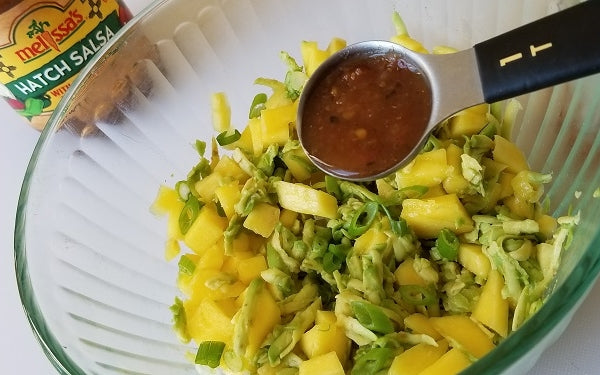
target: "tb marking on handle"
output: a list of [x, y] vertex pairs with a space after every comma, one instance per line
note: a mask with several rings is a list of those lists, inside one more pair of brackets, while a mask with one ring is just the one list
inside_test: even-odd
[[[551, 42], [547, 42], [538, 46], [530, 45], [529, 51], [532, 57], [536, 57], [539, 52], [552, 47], [553, 46]], [[500, 66], [503, 67], [510, 63], [518, 60], [523, 58], [523, 53], [519, 52], [514, 54], [513, 54], [499, 60]]]

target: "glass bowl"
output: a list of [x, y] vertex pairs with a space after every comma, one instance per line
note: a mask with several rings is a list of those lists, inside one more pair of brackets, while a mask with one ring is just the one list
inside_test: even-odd
[[[49, 359], [61, 374], [195, 374], [195, 369], [183, 355], [187, 348], [178, 342], [172, 330], [169, 308], [178, 292], [175, 285], [177, 265], [164, 261], [165, 223], [148, 211], [160, 184], [174, 185], [198, 159], [191, 144], [197, 139], [209, 140], [213, 132], [210, 120], [210, 93], [226, 91], [233, 111], [232, 120], [238, 127], [245, 125], [246, 108], [256, 92], [252, 81], [257, 77], [283, 78], [284, 68], [278, 57], [282, 49], [297, 57], [301, 40], [316, 40], [323, 46], [335, 35], [352, 42], [369, 39], [387, 39], [395, 33], [390, 17], [395, 9], [402, 15], [412, 36], [429, 48], [440, 44], [463, 48], [572, 4], [568, 1], [395, 0], [391, 1], [355, 0], [174, 0], [156, 2], [125, 27], [84, 70], [42, 134], [27, 171], [18, 207], [15, 235], [15, 253], [19, 290], [28, 318]], [[593, 195], [600, 182], [600, 76], [593, 76], [518, 98], [525, 108], [519, 115], [512, 138], [524, 150], [533, 169], [553, 173], [554, 179], [546, 193], [553, 216], [580, 211], [582, 219], [569, 249], [565, 252], [552, 294], [538, 313], [488, 355], [471, 366], [465, 374], [526, 373], [542, 353], [563, 332], [600, 271], [600, 200]]]

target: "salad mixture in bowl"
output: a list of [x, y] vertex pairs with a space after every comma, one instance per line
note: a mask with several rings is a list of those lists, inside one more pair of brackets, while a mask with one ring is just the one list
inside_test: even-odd
[[[350, 182], [323, 174], [312, 164], [299, 143], [295, 127], [298, 99], [304, 84], [320, 63], [347, 43], [335, 37], [324, 50], [312, 41], [301, 42], [299, 60], [282, 51], [281, 58], [288, 71], [281, 80], [260, 77], [254, 82], [264, 88], [249, 105], [247, 126], [241, 130], [233, 129], [227, 95], [221, 91], [211, 96], [212, 118], [215, 135], [211, 143], [195, 141], [199, 159], [182, 181], [161, 188], [151, 210], [168, 217], [167, 259], [178, 263], [177, 284], [182, 294], [171, 307], [175, 331], [184, 344], [193, 341], [197, 351], [190, 356], [194, 363], [235, 373], [280, 374], [455, 374], [485, 355], [541, 308], [580, 218], [578, 213], [556, 218], [548, 214], [548, 204], [543, 202], [544, 185], [550, 183], [553, 175], [531, 170], [522, 151], [508, 138], [521, 105], [517, 102], [484, 104], [461, 111], [440, 125], [419, 155], [409, 165], [385, 177], [371, 182]], [[419, 52], [429, 53], [419, 42], [410, 37], [399, 14], [393, 13], [397, 34], [391, 40]], [[431, 53], [453, 53], [452, 47], [434, 47]], [[355, 134], [368, 142], [368, 134]]]
[[[373, 182], [351, 182], [321, 174], [310, 162], [299, 143], [295, 127], [298, 95], [318, 64], [348, 43], [389, 38], [414, 50], [445, 53], [469, 46], [574, 4], [575, 0], [488, 1], [404, 0], [160, 0], [127, 24], [85, 67], [41, 135], [25, 177], [17, 213], [15, 233], [15, 264], [22, 303], [37, 338], [60, 375], [115, 374], [187, 375], [216, 372], [283, 373], [441, 373], [446, 372], [523, 374], [532, 369], [542, 352], [562, 334], [600, 272], [600, 147], [599, 76], [592, 76], [499, 103], [469, 108], [444, 122], [411, 165]], [[368, 130], [354, 135], [368, 139]]]

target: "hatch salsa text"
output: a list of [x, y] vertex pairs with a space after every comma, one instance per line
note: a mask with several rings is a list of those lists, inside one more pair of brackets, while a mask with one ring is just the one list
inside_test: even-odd
[[306, 150], [316, 158], [316, 162], [334, 169], [337, 175], [356, 178], [366, 177], [384, 173], [389, 170], [408, 155], [423, 136], [430, 117], [431, 107], [431, 93], [427, 81], [423, 75], [413, 67], [407, 64], [397, 53], [352, 56], [331, 70], [315, 88], [308, 97], [302, 119], [301, 139]]
[[[531, 170], [522, 152], [505, 135], [520, 107], [517, 101], [508, 101], [505, 108], [486, 104], [466, 109], [441, 124], [418, 156], [407, 166], [373, 182], [353, 182], [324, 175], [311, 162], [299, 143], [295, 126], [298, 98], [307, 79], [326, 58], [347, 44], [335, 37], [326, 49], [320, 49], [316, 42], [301, 42], [302, 67], [285, 51], [281, 56], [288, 69], [284, 79], [257, 78], [256, 83], [268, 88], [272, 94], [258, 93], [250, 105], [247, 126], [241, 132], [231, 126], [231, 111], [224, 93], [214, 93], [211, 100], [215, 133], [212, 152], [205, 156], [207, 143], [196, 141], [199, 160], [186, 177], [171, 187], [161, 186], [151, 210], [168, 218], [166, 259], [178, 259], [177, 284], [181, 292], [172, 306], [174, 332], [194, 351], [189, 355], [200, 373], [209, 373], [206, 366], [234, 373], [286, 375], [455, 374], [491, 351], [541, 307], [580, 216], [551, 217], [539, 201], [551, 176]], [[424, 49], [397, 23], [398, 34], [392, 40], [414, 50]], [[327, 127], [332, 123], [329, 113], [325, 120]]]

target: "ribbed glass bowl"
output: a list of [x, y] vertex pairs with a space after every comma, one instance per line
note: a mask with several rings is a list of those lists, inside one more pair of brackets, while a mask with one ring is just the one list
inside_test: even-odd
[[[278, 56], [283, 49], [298, 57], [301, 40], [316, 40], [324, 47], [334, 35], [352, 42], [369, 39], [386, 39], [395, 34], [391, 19], [394, 9], [402, 15], [412, 36], [429, 48], [440, 44], [463, 48], [570, 5], [568, 1], [548, 0], [426, 0], [173, 0], [156, 2], [116, 35], [101, 55], [88, 65], [40, 138], [26, 175], [18, 207], [15, 250], [18, 284], [28, 318], [50, 360], [61, 374], [191, 374], [196, 371], [183, 355], [187, 349], [178, 342], [171, 328], [170, 306], [178, 292], [175, 285], [177, 266], [164, 260], [165, 223], [148, 211], [159, 186], [181, 180], [198, 158], [191, 144], [197, 139], [209, 140], [213, 132], [210, 117], [210, 94], [219, 90], [228, 93], [235, 126], [244, 127], [248, 106], [257, 90], [252, 81], [258, 76], [282, 79], [285, 69]], [[512, 138], [524, 150], [533, 169], [554, 174], [547, 194], [553, 215], [581, 211], [582, 222], [563, 258], [553, 293], [541, 310], [514, 334], [464, 373], [473, 374], [526, 373], [540, 355], [563, 331], [597, 277], [600, 266], [600, 199], [592, 197], [600, 182], [600, 77], [594, 76], [518, 98], [523, 105]]]

